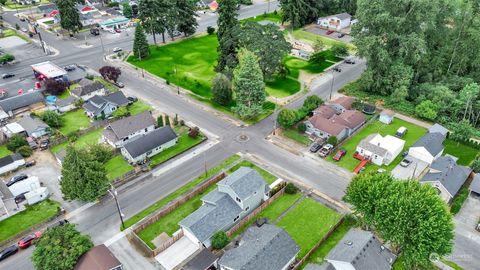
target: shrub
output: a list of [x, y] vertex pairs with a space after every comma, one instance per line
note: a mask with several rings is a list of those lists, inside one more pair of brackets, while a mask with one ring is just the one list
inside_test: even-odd
[[40, 115], [41, 120], [45, 122], [46, 124], [52, 128], [59, 128], [63, 125], [61, 117], [56, 112], [49, 110], [47, 110]]
[[303, 123], [299, 123], [297, 127], [297, 128], [300, 133], [304, 133], [305, 132], [307, 127], [306, 128], [306, 124], [302, 122]]
[[109, 5], [106, 6], [111, 7], [119, 7], [119, 2], [115, 2], [113, 1], [107, 4]]
[[188, 134], [188, 136], [192, 138], [196, 138], [198, 136], [199, 132], [199, 128], [198, 127], [195, 127], [191, 128]]
[[474, 172], [476, 173], [480, 173], [480, 158], [476, 158], [478, 159], [475, 159], [472, 163], [471, 167]]
[[0, 64], [5, 64], [14, 60], [15, 60], [15, 56], [12, 55], [7, 53], [8, 54], [4, 54], [0, 56]]
[[207, 30], [208, 35], [211, 35], [215, 33], [215, 28], [211, 26], [209, 26], [208, 25]]
[[83, 106], [84, 102], [84, 100], [80, 98], [81, 99], [76, 99], [74, 102], [75, 107], [79, 108]]
[[16, 134], [9, 138], [6, 147], [7, 145], [7, 149], [13, 152], [14, 152], [21, 147], [24, 146], [28, 145], [28, 144], [24, 137], [20, 135]]
[[161, 114], [157, 119], [157, 127], [163, 127], [164, 125], [163, 117]]
[[438, 110], [439, 110], [436, 104], [429, 100], [424, 100], [426, 101], [423, 101], [415, 107], [415, 113], [420, 117], [424, 119], [429, 120], [431, 121], [436, 119], [438, 114]]
[[170, 81], [168, 80], [166, 80], [166, 84], [169, 85], [170, 85]]
[[85, 77], [85, 78], [90, 80], [94, 80], [94, 75], [90, 74], [87, 74]]
[[225, 232], [223, 231], [217, 231], [213, 236], [211, 242], [213, 248], [218, 250], [224, 248], [228, 243], [228, 238]]
[[173, 124], [174, 126], [178, 126], [179, 123], [178, 114], [175, 114], [174, 121], [173, 119]]
[[338, 141], [337, 137], [333, 136], [331, 136], [327, 139], [327, 143], [332, 145], [335, 146], [337, 145]]
[[22, 146], [17, 149], [17, 153], [18, 153], [24, 157], [28, 157], [32, 155], [32, 149], [27, 145], [23, 145], [25, 146]]
[[179, 124], [180, 122], [180, 126], [185, 126], [185, 121], [184, 120], [180, 120]]
[[170, 126], [170, 119], [168, 115], [166, 115], [165, 118], [165, 126]]
[[288, 183], [285, 188], [285, 193], [289, 194], [293, 194], [297, 193], [298, 189], [293, 183]]
[[303, 108], [304, 108], [309, 111], [312, 111], [321, 105], [325, 103], [324, 102], [321, 98], [316, 95], [311, 95], [306, 98], [303, 104]]
[[297, 120], [297, 114], [294, 110], [286, 108], [284, 109], [282, 109], [278, 115], [277, 120], [277, 121], [281, 127], [286, 129], [289, 128], [294, 125]]
[[129, 116], [130, 114], [130, 113], [126, 107], [121, 107], [119, 108], [112, 113], [112, 116], [117, 119], [118, 119]]
[[20, 30], [20, 27], [18, 23], [17, 24], [16, 22], [15, 27], [16, 30]]

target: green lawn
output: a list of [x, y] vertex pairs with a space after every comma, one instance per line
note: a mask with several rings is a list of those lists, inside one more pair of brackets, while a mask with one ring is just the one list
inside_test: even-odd
[[103, 77], [94, 77], [94, 79], [92, 80], [102, 83], [109, 92], [114, 92], [118, 91], [118, 87], [102, 78]]
[[272, 184], [274, 181], [278, 179], [278, 178], [267, 171], [246, 160], [242, 160], [242, 161], [228, 170], [228, 173], [231, 173], [235, 171], [241, 167], [248, 167], [253, 169], [257, 171], [263, 178], [268, 184]]
[[27, 209], [4, 220], [0, 221], [0, 242], [15, 236], [23, 232], [36, 225], [44, 222], [56, 215], [59, 209], [60, 205], [59, 203], [51, 200], [47, 200], [28, 207]]
[[344, 42], [329, 38], [306, 31], [301, 29], [297, 29], [292, 32], [293, 37], [298, 40], [303, 41], [305, 41], [312, 44], [317, 40], [318, 40], [322, 41], [324, 45], [330, 47], [335, 44], [346, 44], [350, 51], [355, 50], [355, 46], [349, 43]]
[[20, 34], [15, 30], [9, 29], [4, 29], [3, 32], [3, 37], [1, 38], [4, 38], [12, 36], [16, 36], [20, 38], [29, 43], [31, 43], [31, 40], [24, 36]]
[[298, 259], [303, 258], [306, 254], [340, 219], [341, 215], [333, 210], [321, 204], [310, 198], [306, 198], [300, 202], [281, 219], [277, 224], [277, 226], [282, 227], [295, 241], [301, 249], [298, 255]]
[[465, 166], [469, 166], [471, 163], [479, 153], [479, 150], [464, 144], [456, 142], [450, 139], [446, 139], [444, 142], [445, 150], [444, 149], [444, 154], [449, 154], [454, 156], [458, 158], [457, 164]]
[[138, 213], [125, 221], [125, 227], [129, 227], [136, 223], [148, 215], [159, 209], [176, 198], [190, 190], [202, 182], [211, 177], [219, 173], [223, 169], [229, 166], [241, 158], [237, 155], [233, 155], [219, 164], [215, 166], [208, 170], [206, 175], [203, 174], [171, 193], [167, 196], [151, 205], [147, 208]]
[[282, 130], [282, 134], [286, 137], [300, 144], [307, 146], [309, 146], [312, 142], [309, 138], [305, 133], [300, 133], [297, 129], [293, 128], [289, 128], [291, 129]]
[[[98, 143], [98, 142], [102, 135], [102, 132], [103, 128], [99, 128], [91, 132], [85, 134], [77, 138], [77, 139], [73, 144], [76, 148], [81, 148], [85, 147], [89, 145]], [[61, 144], [55, 146], [51, 148], [52, 153], [56, 154], [57, 153], [62, 150], [66, 148], [69, 142], [68, 141]]]
[[257, 16], [241, 20], [240, 22], [243, 23], [250, 21], [258, 22], [267, 20], [270, 21], [278, 23], [282, 22], [281, 21], [281, 13], [277, 11], [277, 15], [273, 12], [269, 13], [265, 13]]
[[185, 133], [179, 135], [178, 139], [178, 143], [174, 146], [164, 150], [151, 158], [150, 167], [154, 167], [168, 160], [169, 159], [178, 155], [199, 144], [204, 141], [205, 137], [201, 133], [195, 138], [189, 137], [187, 132], [183, 132]]
[[51, 2], [48, 0], [41, 0], [40, 3], [37, 4], [37, 3], [30, 5], [20, 5], [11, 1], [7, 1], [5, 5], [6, 7], [11, 9], [14, 10], [18, 9], [19, 10], [33, 7], [38, 6], [41, 4], [46, 4]]
[[67, 136], [70, 134], [75, 132], [81, 129], [87, 128], [91, 125], [90, 120], [85, 114], [83, 109], [79, 109], [77, 110], [68, 112], [62, 115], [61, 117], [63, 124], [63, 125], [59, 130], [61, 133]]
[[133, 170], [134, 168], [124, 159], [122, 155], [117, 155], [105, 163], [105, 168], [107, 172], [107, 177], [109, 180], [113, 180]]
[[[339, 162], [333, 161], [332, 156], [327, 157], [327, 160], [337, 164], [342, 167], [348, 170], [353, 171], [360, 161], [353, 158], [353, 155], [359, 142], [370, 134], [379, 133], [383, 136], [388, 135], [394, 135], [398, 128], [402, 126], [406, 127], [408, 131], [406, 135], [402, 139], [406, 141], [404, 148], [405, 151], [422, 136], [426, 133], [426, 129], [400, 119], [396, 118], [390, 125], [384, 124], [377, 120], [365, 127], [342, 145], [341, 148], [347, 149], [347, 153]], [[390, 172], [395, 166], [399, 164], [402, 159], [400, 154], [389, 166], [380, 166]], [[366, 171], [370, 171], [378, 169], [380, 167], [374, 164], [370, 164], [366, 166]]]
[[0, 158], [2, 158], [11, 154], [12, 153], [11, 151], [7, 149], [6, 145], [1, 145], [0, 148]]
[[461, 209], [462, 206], [469, 195], [469, 191], [467, 187], [465, 186], [463, 186], [456, 195], [453, 200], [450, 208], [450, 212], [454, 215], [458, 213]]
[[131, 115], [136, 115], [143, 112], [152, 110], [152, 107], [149, 105], [139, 100], [135, 102], [132, 105], [128, 106], [128, 111], [129, 111]]

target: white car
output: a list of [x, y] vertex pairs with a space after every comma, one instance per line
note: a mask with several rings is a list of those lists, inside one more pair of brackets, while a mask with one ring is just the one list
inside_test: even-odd
[[118, 47], [115, 47], [113, 50], [114, 53], [117, 53], [122, 51], [122, 48]]

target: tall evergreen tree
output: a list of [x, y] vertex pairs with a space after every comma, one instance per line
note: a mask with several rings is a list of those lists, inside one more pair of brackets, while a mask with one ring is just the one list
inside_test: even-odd
[[233, 70], [238, 63], [237, 56], [238, 43], [239, 25], [237, 17], [238, 15], [238, 2], [235, 0], [224, 0], [219, 3], [218, 12], [219, 16], [217, 21], [218, 27], [217, 35], [219, 43], [217, 50], [219, 54], [216, 69], [217, 72], [222, 72], [230, 75]]
[[124, 2], [122, 6], [123, 8], [123, 15], [127, 18], [131, 19], [133, 16], [133, 12], [131, 7], [129, 3], [130, 2]]
[[234, 71], [233, 86], [236, 96], [236, 101], [237, 105], [233, 110], [242, 118], [249, 118], [257, 115], [262, 112], [264, 102], [266, 97], [265, 90], [265, 84], [263, 80], [262, 72], [258, 63], [258, 58], [251, 52], [243, 48], [239, 55], [239, 63], [237, 67]]
[[154, 42], [154, 44], [157, 44], [156, 38], [156, 34], [160, 34], [166, 30], [157, 23], [159, 14], [161, 14], [161, 8], [158, 0], [140, 0], [138, 4], [138, 16], [146, 32], [152, 34]]
[[302, 26], [316, 17], [318, 13], [318, 5], [317, 1], [313, 0], [280, 0], [280, 6], [282, 10], [282, 23], [289, 21], [293, 29]]
[[231, 103], [232, 101], [232, 88], [230, 80], [223, 74], [221, 73], [217, 73], [213, 80], [212, 89], [213, 101], [221, 105], [227, 105]]
[[177, 30], [187, 36], [194, 34], [196, 29], [198, 25], [196, 18], [197, 17], [196, 12], [196, 8], [192, 1], [188, 0], [177, 0], [176, 8], [178, 11], [178, 15]]
[[133, 46], [133, 53], [137, 59], [141, 60], [146, 58], [148, 57], [150, 52], [148, 42], [142, 26], [141, 24], [137, 24], [135, 31], [135, 34]]
[[58, 10], [60, 14], [60, 24], [62, 28], [72, 33], [77, 33], [82, 27], [82, 23], [81, 25], [79, 13], [75, 5], [77, 1], [73, 0], [56, 0], [55, 2], [57, 6]]

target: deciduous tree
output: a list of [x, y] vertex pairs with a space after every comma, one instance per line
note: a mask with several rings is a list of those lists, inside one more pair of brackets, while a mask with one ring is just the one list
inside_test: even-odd
[[18, 134], [14, 134], [13, 136], [9, 138], [6, 145], [8, 150], [15, 152], [17, 149], [28, 144], [24, 137]]
[[330, 49], [335, 56], [340, 57], [344, 57], [348, 55], [348, 49], [346, 45], [347, 44], [341, 43], [334, 43]]
[[432, 121], [436, 119], [437, 117], [438, 112], [438, 108], [433, 102], [429, 100], [424, 100], [426, 101], [423, 101], [415, 107], [415, 112], [419, 117]]
[[302, 107], [309, 111], [312, 111], [320, 106], [324, 104], [324, 102], [319, 96], [315, 95], [309, 95], [305, 100]]
[[133, 12], [131, 7], [128, 1], [122, 4], [123, 10], [123, 15], [127, 18], [131, 19], [133, 16]]
[[62, 28], [72, 33], [77, 33], [82, 27], [80, 20], [79, 12], [76, 6], [76, 0], [56, 0], [55, 2], [57, 6], [58, 10], [60, 14], [60, 24]]
[[219, 250], [225, 247], [228, 243], [229, 242], [228, 237], [224, 231], [217, 231], [212, 237], [211, 243], [213, 248]]
[[279, 113], [277, 119], [277, 121], [281, 127], [286, 129], [289, 128], [294, 125], [297, 119], [297, 115], [296, 111], [288, 108], [283, 108]]
[[468, 120], [465, 119], [458, 122], [452, 123], [450, 126], [451, 133], [450, 134], [450, 138], [456, 141], [460, 142], [464, 142], [470, 140], [470, 139], [473, 135], [473, 131], [474, 129], [471, 125]]
[[213, 80], [212, 89], [213, 101], [217, 103], [217, 104], [224, 105], [224, 106], [230, 104], [232, 101], [232, 86], [230, 81], [225, 75], [221, 73], [217, 73]]
[[103, 67], [99, 69], [99, 72], [104, 79], [110, 80], [114, 82], [117, 82], [118, 79], [121, 74], [121, 70], [118, 68], [111, 66], [103, 66]]
[[48, 78], [44, 81], [46, 92], [52, 95], [58, 96], [63, 94], [66, 90], [68, 87], [68, 83], [62, 80], [57, 80]]

